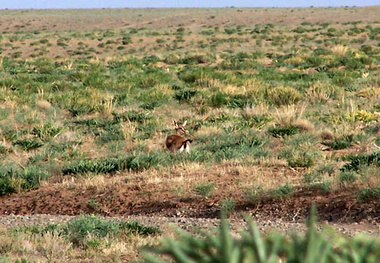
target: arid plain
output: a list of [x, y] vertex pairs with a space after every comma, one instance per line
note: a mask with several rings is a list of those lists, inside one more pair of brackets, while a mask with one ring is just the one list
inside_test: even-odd
[[[129, 216], [191, 218], [219, 218], [222, 209], [234, 220], [239, 220], [247, 214], [258, 220], [280, 220], [288, 222], [302, 222], [308, 217], [312, 203], [316, 203], [318, 219], [335, 224], [348, 224], [357, 230], [378, 232], [380, 217], [380, 88], [380, 17], [380, 6], [369, 7], [260, 9], [234, 8], [210, 9], [110, 9], [86, 10], [0, 10], [0, 137], [0, 215], [31, 215], [42, 214], [67, 216], [93, 214], [108, 217], [124, 217]], [[188, 136], [193, 140], [190, 153], [172, 154], [165, 147], [165, 138], [174, 132], [173, 120], [183, 123], [187, 120]], [[106, 258], [118, 258], [117, 248], [108, 248], [105, 258], [97, 254], [101, 244], [71, 253], [71, 258], [102, 261]], [[135, 247], [133, 251], [127, 250], [120, 260], [140, 258]], [[32, 260], [46, 260], [50, 258], [41, 252], [34, 255], [22, 254]], [[136, 243], [156, 242], [156, 237], [146, 239], [139, 237]], [[7, 254], [10, 259], [18, 258], [15, 248]], [[55, 261], [70, 257], [56, 253]], [[0, 247], [7, 247], [5, 240]]]

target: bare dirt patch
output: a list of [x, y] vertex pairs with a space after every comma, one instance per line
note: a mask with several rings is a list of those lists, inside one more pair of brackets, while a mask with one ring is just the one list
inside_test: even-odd
[[229, 26], [263, 24], [274, 23], [291, 25], [295, 25], [304, 22], [314, 23], [335, 22], [343, 23], [362, 20], [365, 16], [365, 22], [369, 22], [378, 21], [379, 6], [358, 8], [354, 7], [340, 8], [280, 8], [276, 9], [270, 8], [215, 8], [211, 9], [203, 8], [177, 9], [104, 9], [72, 10], [1, 10], [0, 27], [0, 31], [8, 31], [13, 30], [28, 31], [54, 29], [55, 30], [87, 30], [106, 29], [139, 28], [143, 27], [155, 29], [162, 29], [183, 26], [190, 28], [198, 28], [204, 26]]
[[42, 186], [38, 189], [16, 194], [1, 197], [0, 215], [28, 215], [43, 214], [60, 215], [99, 214], [105, 216], [127, 216], [131, 215], [142, 216], [182, 217], [201, 218], [219, 218], [221, 202], [227, 198], [233, 198], [236, 204], [235, 211], [231, 217], [241, 217], [242, 212], [261, 220], [280, 219], [286, 221], [299, 222], [308, 217], [312, 202], [316, 203], [320, 220], [338, 223], [373, 223], [380, 222], [380, 210], [377, 202], [367, 203], [361, 203], [356, 200], [356, 196], [348, 191], [342, 191], [338, 193], [331, 193], [326, 195], [316, 192], [299, 189], [289, 198], [268, 198], [254, 202], [249, 202], [241, 192], [227, 190], [231, 184], [227, 179], [213, 178], [216, 184], [222, 185], [212, 196], [206, 199], [195, 194], [189, 194], [180, 195], [174, 191], [172, 187], [166, 184], [125, 182], [125, 177], [111, 178], [114, 182], [112, 187], [101, 189], [90, 187], [86, 189], [77, 189], [57, 184]]

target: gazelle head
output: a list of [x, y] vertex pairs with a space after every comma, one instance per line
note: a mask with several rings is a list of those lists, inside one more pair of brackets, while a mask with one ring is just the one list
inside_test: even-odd
[[175, 128], [175, 130], [177, 135], [183, 135], [188, 133], [189, 132], [185, 129], [186, 123], [187, 125], [187, 120], [181, 125], [179, 125], [174, 119], [173, 121]]

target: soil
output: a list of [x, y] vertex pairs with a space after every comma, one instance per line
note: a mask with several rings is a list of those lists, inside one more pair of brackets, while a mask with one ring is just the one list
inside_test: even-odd
[[[195, 196], [184, 198], [159, 188], [155, 184], [137, 185], [129, 185], [125, 183], [116, 185], [113, 189], [99, 190], [94, 189], [74, 190], [68, 189], [64, 190], [56, 185], [46, 185], [31, 191], [0, 197], [0, 223], [5, 227], [33, 224], [62, 223], [73, 217], [84, 213], [89, 214], [97, 214], [107, 217], [122, 220], [137, 220], [145, 224], [167, 228], [170, 223], [187, 230], [194, 227], [211, 228], [219, 224], [220, 207], [217, 194], [207, 199]], [[345, 192], [326, 195], [298, 190], [291, 198], [280, 199], [274, 198], [253, 203], [249, 203], [242, 197], [234, 196], [236, 203], [234, 211], [230, 216], [231, 225], [236, 230], [245, 226], [246, 215], [251, 216], [261, 230], [276, 229], [283, 232], [300, 231], [304, 230], [304, 223], [309, 214], [312, 203], [316, 203], [319, 222], [330, 225], [338, 231], [347, 234], [366, 233], [380, 237], [380, 211], [378, 202], [366, 203], [359, 203], [353, 194]]]

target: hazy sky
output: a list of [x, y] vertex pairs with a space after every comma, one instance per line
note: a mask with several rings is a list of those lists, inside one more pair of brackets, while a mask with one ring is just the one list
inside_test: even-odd
[[243, 7], [307, 7], [312, 6], [316, 7], [323, 6], [361, 6], [380, 5], [380, 0], [297, 0], [237, 0], [233, 1], [221, 0], [160, 0], [156, 1], [152, 0], [75, 0], [0, 0], [0, 9], [27, 9], [32, 8], [36, 9], [55, 8], [107, 8], [128, 7], [132, 8], [149, 7], [224, 7], [228, 6]]

